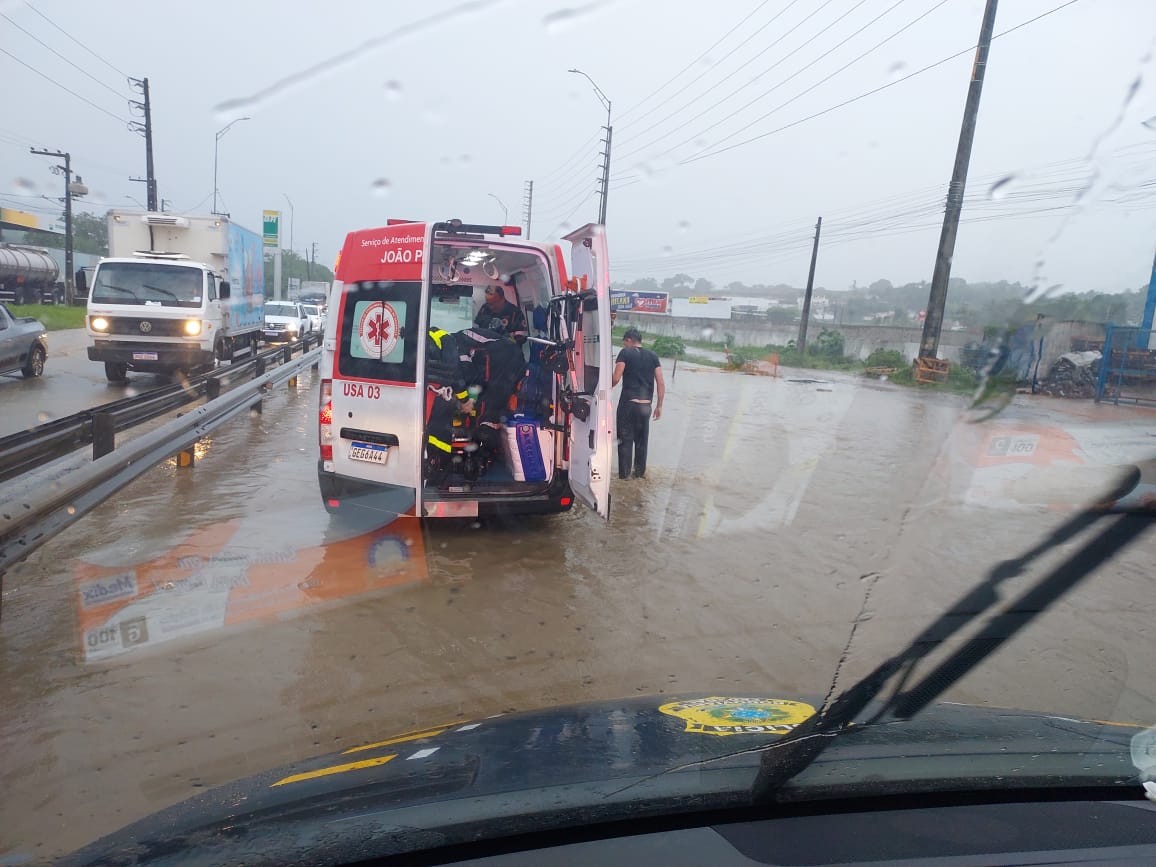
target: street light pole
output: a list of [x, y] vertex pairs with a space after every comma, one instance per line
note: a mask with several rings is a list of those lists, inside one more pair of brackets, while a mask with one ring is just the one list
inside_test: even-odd
[[65, 195], [63, 200], [65, 208], [65, 294], [67, 304], [72, 305], [75, 301], [73, 220], [72, 215], [72, 197], [87, 195], [88, 190], [79, 177], [73, 183], [70, 153], [43, 149], [30, 148], [31, 154], [63, 159], [63, 165], [53, 166], [53, 171], [65, 177]]
[[235, 123], [242, 121], [250, 120], [250, 117], [246, 116], [234, 120], [215, 133], [214, 161], [213, 196], [213, 201], [212, 214], [218, 214], [218, 163], [219, 141]]
[[503, 225], [508, 225], [508, 209], [501, 199], [491, 192], [487, 195], [495, 200], [503, 210], [504, 214]]
[[605, 127], [606, 137], [603, 141], [605, 146], [603, 153], [602, 174], [600, 181], [600, 193], [599, 224], [606, 225], [609, 175], [612, 133], [611, 116], [611, 101], [588, 74], [576, 68], [571, 68], [568, 72], [581, 75], [589, 81], [602, 105], [607, 109], [607, 119]]
[[294, 210], [293, 203], [287, 194], [283, 193], [283, 196], [289, 204], [290, 210], [290, 250], [295, 251], [293, 243]]

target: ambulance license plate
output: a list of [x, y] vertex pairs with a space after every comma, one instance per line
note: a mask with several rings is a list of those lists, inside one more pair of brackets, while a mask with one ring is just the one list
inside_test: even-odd
[[357, 441], [353, 441], [350, 446], [349, 456], [351, 460], [381, 464], [386, 464], [388, 455], [389, 446]]
[[137, 352], [133, 352], [133, 361], [154, 361], [158, 360], [158, 353], [153, 351], [141, 351]]

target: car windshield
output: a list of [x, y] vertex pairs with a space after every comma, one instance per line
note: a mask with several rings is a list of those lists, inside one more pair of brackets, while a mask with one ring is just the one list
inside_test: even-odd
[[[1095, 784], [1143, 797], [1127, 742], [1156, 723], [1155, 528], [1147, 525], [1156, 495], [1156, 2], [876, 0], [695, 2], [334, 4], [321, 15], [269, 15], [263, 6], [207, 0], [180, 18], [49, 1], [2, 5], [4, 116], [0, 131], [0, 299], [15, 317], [0, 345], [0, 863], [45, 863], [184, 801], [287, 817], [299, 792], [344, 811], [364, 781], [389, 781], [391, 799], [468, 802], [479, 785], [566, 787], [614, 778], [615, 808], [691, 768], [698, 795], [725, 777], [766, 798], [831, 799], [962, 790], [1000, 792]], [[464, 79], [443, 54], [465, 48], [513, 71]], [[458, 814], [412, 823], [435, 838]], [[575, 822], [604, 814], [567, 803]]]
[[167, 264], [105, 262], [98, 268], [90, 296], [93, 303], [106, 304], [135, 305], [143, 304], [175, 307], [198, 308], [202, 305], [204, 277], [200, 270], [181, 265]]

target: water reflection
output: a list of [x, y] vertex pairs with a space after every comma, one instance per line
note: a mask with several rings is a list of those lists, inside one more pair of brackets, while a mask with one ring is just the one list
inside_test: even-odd
[[415, 519], [404, 516], [382, 528], [347, 538], [348, 530], [335, 522], [322, 545], [302, 547], [253, 540], [240, 533], [241, 521], [225, 521], [197, 531], [170, 550], [153, 559], [127, 568], [76, 561], [74, 576], [78, 649], [85, 663], [106, 660], [137, 649], [245, 623], [277, 620], [293, 616], [323, 603], [350, 601], [383, 588], [423, 581], [428, 577], [421, 528]]

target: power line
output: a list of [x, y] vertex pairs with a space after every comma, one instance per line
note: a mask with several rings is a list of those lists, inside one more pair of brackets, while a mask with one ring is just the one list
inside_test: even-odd
[[[770, 0], [763, 0], [758, 6], [736, 24], [701, 54], [694, 59], [673, 76], [645, 97], [619, 114], [619, 119], [624, 118], [664, 89], [683, 74], [707, 57], [720, 44], [767, 4]], [[787, 9], [797, 1], [792, 0]]]
[[87, 45], [74, 37], [33, 5], [32, 3], [26, 0], [26, 4], [29, 8], [52, 26], [90, 54], [95, 57], [115, 72], [127, 79], [129, 76], [100, 55]]
[[599, 135], [595, 134], [589, 138], [572, 154], [564, 160], [562, 164], [536, 179], [538, 183], [549, 185], [548, 179], [569, 168], [569, 167], [579, 155], [588, 155], [587, 148], [592, 144], [596, 143]]
[[557, 231], [567, 225], [569, 221], [587, 201], [595, 195], [596, 191], [592, 190], [576, 207], [553, 228], [545, 237], [547, 238], [554, 237]]
[[[676, 92], [644, 113], [633, 121], [626, 122], [623, 126], [628, 127], [653, 113], [706, 76], [713, 72], [714, 68], [709, 67]], [[781, 11], [758, 28], [728, 53], [724, 59], [731, 56], [755, 38], [760, 33], [772, 24], [796, 4], [799, 0], [791, 0]], [[739, 67], [724, 78], [712, 86], [716, 87], [732, 77], [760, 56], [764, 54], [780, 42], [807, 20], [807, 18], [797, 24], [765, 48], [758, 52]], [[699, 60], [706, 56], [718, 43], [717, 41], [714, 46], [701, 56]], [[677, 75], [680, 75], [691, 67], [688, 66]], [[653, 125], [645, 130], [640, 135], [653, 128]], [[816, 14], [819, 10], [815, 10], [812, 15]], [[704, 94], [695, 99], [701, 99]], [[691, 64], [699, 62], [696, 60]]]
[[19, 30], [27, 35], [42, 46], [80, 72], [118, 97], [123, 97], [123, 95], [107, 84], [94, 76], [86, 70], [50, 46], [38, 37], [19, 24], [6, 14], [0, 11], [0, 17], [2, 17]]
[[[746, 145], [820, 117], [906, 81], [974, 51], [973, 45], [909, 74], [839, 103], [828, 108], [775, 129], [718, 150], [708, 148], [680, 162], [680, 166], [721, 154]], [[993, 39], [1000, 38], [1074, 4], [1080, 0], [1069, 0], [1067, 2], [1031, 19], [993, 36]]]
[[[780, 57], [770, 66], [764, 69], [748, 81], [721, 99], [715, 101], [706, 109], [684, 123], [688, 124], [714, 110], [765, 75], [805, 48], [861, 6], [867, 0], [861, 0], [855, 5], [791, 51]], [[719, 86], [759, 57], [766, 53], [829, 5], [833, 0], [827, 0], [781, 36], [727, 76], [713, 86]], [[709, 90], [692, 99], [677, 110], [639, 133], [640, 136], [676, 117], [682, 111], [709, 95]], [[621, 158], [625, 158], [642, 151], [660, 141], [656, 140], [626, 152]], [[906, 0], [898, 0], [899, 4]]]
[[125, 119], [116, 115], [99, 105], [67, 87], [46, 74], [38, 70], [14, 55], [2, 47], [0, 47], [0, 52], [8, 56], [25, 67], [58, 87], [119, 122], [124, 123]]
[[[809, 87], [737, 130], [730, 133], [704, 150], [716, 147], [721, 143], [730, 139], [805, 95], [813, 91], [918, 23], [947, 2], [947, 0], [940, 0], [935, 5], [884, 38], [848, 62]], [[904, 0], [898, 0], [894, 4], [830, 49], [776, 85], [729, 114], [714, 124], [716, 126], [738, 115], [826, 57], [900, 5]], [[657, 156], [663, 156], [699, 138], [710, 130], [705, 130], [680, 142]], [[707, 112], [703, 112], [690, 120], [696, 120]]]

